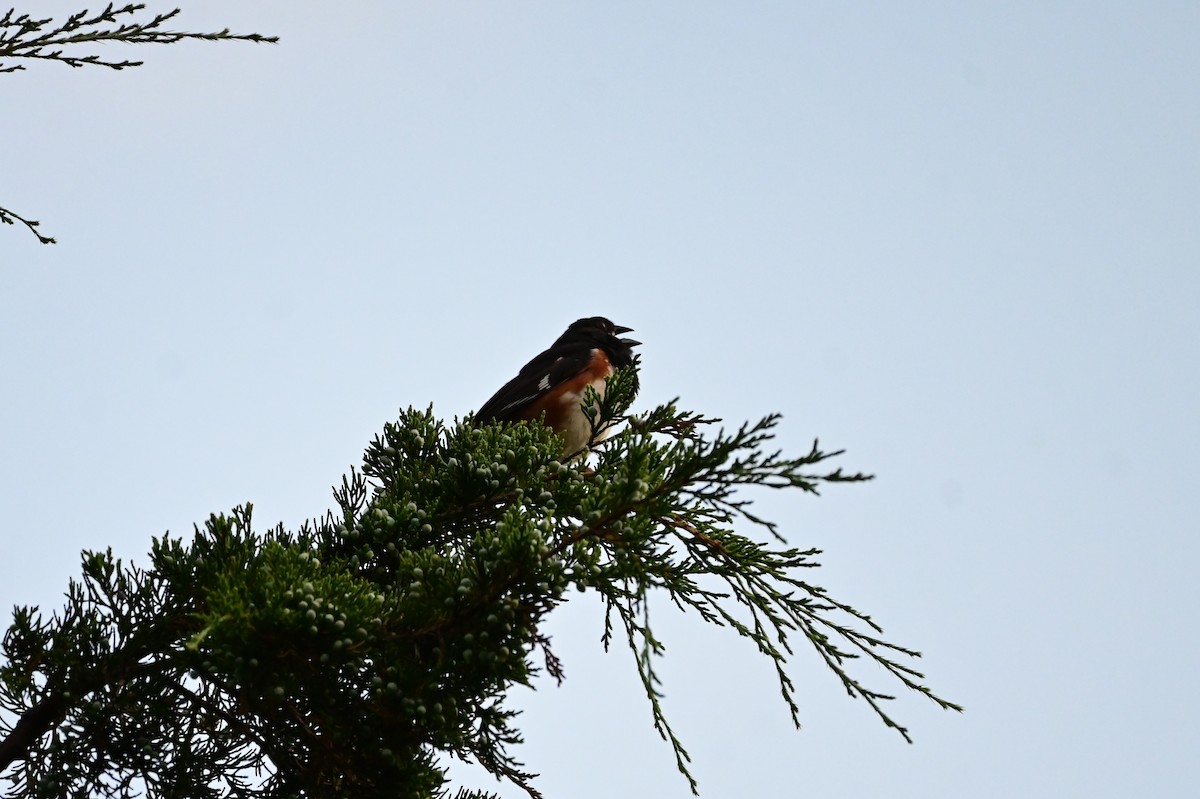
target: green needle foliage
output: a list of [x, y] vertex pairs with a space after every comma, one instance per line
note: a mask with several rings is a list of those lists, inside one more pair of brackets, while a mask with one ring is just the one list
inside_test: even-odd
[[47, 618], [35, 608], [18, 608], [4, 640], [0, 684], [0, 768], [14, 797], [449, 797], [439, 756], [466, 758], [538, 795], [511, 749], [522, 740], [508, 694], [542, 672], [561, 682], [563, 670], [542, 630], [546, 616], [576, 588], [608, 609], [604, 642], [628, 645], [659, 729], [689, 782], [688, 755], [662, 712], [656, 668], [663, 650], [647, 619], [650, 601], [669, 601], [702, 621], [728, 627], [775, 664], [784, 703], [799, 724], [787, 666], [797, 643], [813, 647], [851, 696], [862, 697], [884, 722], [909, 737], [882, 707], [885, 695], [863, 685], [849, 670], [855, 657], [874, 662], [888, 675], [946, 708], [960, 709], [925, 688], [909, 663], [918, 653], [883, 641], [875, 622], [802, 578], [818, 553], [785, 547], [772, 524], [751, 514], [743, 490], [759, 486], [816, 492], [821, 484], [869, 479], [826, 466], [835, 455], [817, 447], [794, 459], [766, 451], [777, 416], [728, 432], [670, 402], [636, 418], [624, 416], [636, 390], [636, 365], [615, 375], [593, 418], [594, 430], [625, 421], [625, 428], [586, 457], [560, 461], [561, 439], [540, 423], [472, 428], [468, 420], [447, 426], [429, 411], [406, 410], [370, 444], [362, 464], [335, 491], [337, 510], [293, 533], [280, 528], [255, 533], [249, 506], [212, 518], [189, 539], [155, 539], [146, 569], [116, 562], [111, 553], [84, 553], [82, 580], [71, 583], [65, 609]]
[[[115, 43], [132, 44], [172, 44], [189, 40], [212, 41], [246, 41], [258, 43], [276, 43], [278, 38], [255, 34], [236, 34], [227, 29], [214, 32], [194, 32], [174, 31], [166, 28], [181, 12], [177, 9], [148, 15], [144, 3], [130, 3], [118, 7], [110, 3], [100, 12], [81, 11], [59, 21], [51, 17], [40, 18], [10, 9], [0, 17], [0, 74], [20, 71], [26, 68], [18, 59], [57, 62], [71, 67], [98, 66], [119, 70], [143, 65], [142, 61], [108, 58], [85, 50], [99, 44]], [[57, 240], [40, 232], [39, 223], [0, 206], [0, 223], [11, 225], [22, 224], [43, 244], [54, 244]]]

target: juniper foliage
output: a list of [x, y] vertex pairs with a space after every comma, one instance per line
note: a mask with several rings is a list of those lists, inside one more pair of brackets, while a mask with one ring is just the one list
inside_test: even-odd
[[[101, 11], [93, 14], [86, 9], [59, 20], [52, 17], [37, 17], [10, 9], [0, 17], [0, 75], [27, 69], [18, 59], [57, 62], [71, 67], [98, 66], [119, 70], [143, 65], [142, 61], [108, 58], [85, 50], [97, 44], [115, 43], [132, 44], [172, 44], [188, 40], [211, 41], [245, 41], [257, 43], [276, 43], [279, 38], [255, 33], [233, 34], [228, 28], [213, 32], [194, 32], [174, 31], [166, 28], [181, 12], [179, 8], [160, 13], [148, 14], [144, 3], [130, 3], [117, 7], [110, 3]], [[0, 223], [11, 225], [22, 224], [44, 244], [54, 244], [57, 240], [40, 232], [40, 223], [0, 206]]]
[[[694, 790], [686, 751], [662, 712], [656, 667], [664, 650], [647, 620], [651, 601], [669, 601], [704, 622], [728, 627], [775, 664], [784, 703], [799, 724], [788, 667], [796, 642], [812, 646], [851, 696], [863, 698], [885, 724], [910, 737], [883, 708], [886, 695], [864, 685], [850, 670], [854, 657], [865, 659], [944, 708], [960, 709], [923, 686], [911, 662], [919, 653], [884, 641], [875, 622], [803, 578], [818, 552], [785, 547], [774, 525], [750, 513], [746, 488], [795, 488], [814, 494], [822, 484], [867, 480], [826, 465], [837, 454], [818, 447], [794, 459], [767, 450], [778, 416], [728, 432], [670, 402], [634, 418], [625, 415], [636, 389], [636, 364], [615, 376], [593, 419], [594, 429], [626, 420], [624, 430], [597, 447], [592, 459], [559, 460], [561, 440], [540, 423], [472, 429], [469, 420], [446, 425], [429, 410], [406, 410], [370, 444], [362, 464], [335, 489], [336, 510], [292, 533], [281, 527], [254, 533], [250, 506], [212, 517], [187, 540], [167, 536], [154, 540], [147, 569], [122, 563], [109, 552], [84, 553], [82, 579], [71, 583], [64, 609], [46, 618], [37, 608], [17, 608], [4, 640], [0, 671], [0, 767], [15, 799], [74, 797], [448, 797], [440, 755], [468, 759], [540, 796], [512, 749], [522, 738], [507, 696], [542, 673], [561, 682], [564, 670], [542, 628], [547, 615], [576, 588], [608, 610], [604, 641], [628, 646], [658, 727]], [[459, 799], [483, 799], [483, 792], [459, 790]]]

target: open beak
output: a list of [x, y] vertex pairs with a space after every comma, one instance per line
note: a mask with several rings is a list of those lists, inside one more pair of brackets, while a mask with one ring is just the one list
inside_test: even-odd
[[[640, 345], [642, 342], [632, 339], [626, 338], [622, 338], [618, 340], [626, 346], [629, 347]], [[614, 325], [613, 330], [615, 334], [619, 334], [623, 333], [632, 332], [633, 328], [618, 325]]]
[[[633, 328], [618, 325], [614, 325], [613, 329], [614, 334], [618, 334], [632, 332]], [[632, 339], [626, 338], [622, 338], [618, 340], [626, 346], [629, 347], [640, 345], [642, 342]]]

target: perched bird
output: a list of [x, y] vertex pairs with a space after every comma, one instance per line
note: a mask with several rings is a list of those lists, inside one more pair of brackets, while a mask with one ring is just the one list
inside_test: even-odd
[[619, 368], [630, 364], [633, 359], [632, 348], [642, 342], [617, 336], [633, 329], [615, 325], [604, 316], [578, 319], [547, 349], [528, 362], [519, 373], [482, 406], [474, 417], [475, 427], [495, 421], [512, 422], [541, 418], [565, 439], [563, 455], [577, 453], [587, 445], [593, 431], [582, 408], [587, 386], [592, 386], [601, 397], [604, 393], [607, 379]]

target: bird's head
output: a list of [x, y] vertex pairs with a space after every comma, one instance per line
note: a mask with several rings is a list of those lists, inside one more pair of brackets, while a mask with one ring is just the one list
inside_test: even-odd
[[558, 341], [584, 341], [603, 350], [615, 368], [629, 365], [633, 359], [632, 348], [642, 343], [631, 338], [619, 338], [620, 334], [631, 332], [632, 328], [616, 325], [607, 318], [598, 316], [579, 319], [571, 324]]

